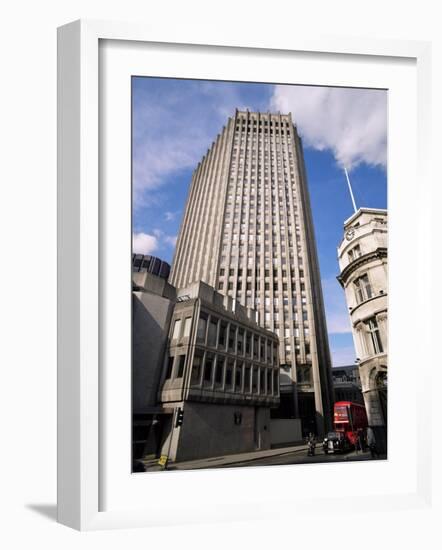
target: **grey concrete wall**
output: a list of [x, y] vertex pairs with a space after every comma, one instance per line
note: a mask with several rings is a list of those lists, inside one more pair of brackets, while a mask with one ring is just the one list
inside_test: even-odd
[[270, 441], [271, 445], [277, 445], [287, 443], [294, 443], [302, 440], [301, 419], [272, 419], [270, 425]]
[[132, 383], [133, 393], [133, 411], [136, 412], [149, 407], [155, 406], [157, 402], [157, 393], [163, 366], [163, 358], [166, 345], [169, 325], [174, 306], [174, 302], [160, 296], [149, 293], [133, 292], [133, 379]]
[[[213, 405], [193, 402], [185, 402], [184, 407], [184, 422], [180, 429], [176, 458], [180, 461], [219, 456], [252, 451], [259, 447], [263, 449], [270, 448], [270, 439], [269, 435], [270, 424], [269, 409], [257, 409], [257, 414], [254, 407], [227, 405], [214, 407]], [[242, 417], [241, 424], [236, 425], [234, 421], [234, 413], [240, 413]]]

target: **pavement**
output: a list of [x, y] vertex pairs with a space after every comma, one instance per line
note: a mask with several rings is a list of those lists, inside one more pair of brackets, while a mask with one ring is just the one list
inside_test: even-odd
[[[311, 463], [332, 462], [371, 460], [370, 452], [353, 451], [343, 454], [324, 454], [321, 443], [317, 444], [315, 456], [311, 457], [307, 456], [307, 446], [304, 442], [300, 444], [266, 450], [215, 457], [196, 460], [168, 463], [167, 470], [191, 470], [198, 469], [251, 466], [274, 465], [281, 465], [301, 463]], [[142, 460], [148, 472], [161, 471], [165, 468], [158, 464], [158, 459], [152, 459], [150, 460]]]

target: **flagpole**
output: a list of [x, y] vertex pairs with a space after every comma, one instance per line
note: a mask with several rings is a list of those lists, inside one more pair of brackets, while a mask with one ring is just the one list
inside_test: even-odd
[[357, 211], [357, 209], [353, 193], [347, 170], [345, 166], [344, 165], [344, 170], [346, 177], [347, 182], [351, 198], [355, 214]]

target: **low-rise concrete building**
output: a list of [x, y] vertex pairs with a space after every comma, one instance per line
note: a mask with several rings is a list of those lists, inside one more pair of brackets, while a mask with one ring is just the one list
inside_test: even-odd
[[[146, 415], [137, 415], [139, 444], [137, 455], [164, 454], [171, 460], [187, 460], [271, 448], [270, 409], [279, 405], [279, 383], [278, 336], [258, 325], [256, 312], [217, 292], [205, 283], [198, 282], [185, 289], [176, 289], [163, 280], [148, 273], [135, 273], [134, 278], [134, 411], [146, 409]], [[146, 431], [141, 437], [143, 425]]]
[[379, 450], [385, 453], [387, 448], [387, 360], [388, 330], [387, 326], [388, 310], [387, 217], [387, 210], [361, 208], [344, 223], [344, 237], [338, 249], [340, 272], [338, 279], [345, 291], [352, 327], [362, 388], [369, 424], [373, 429]]

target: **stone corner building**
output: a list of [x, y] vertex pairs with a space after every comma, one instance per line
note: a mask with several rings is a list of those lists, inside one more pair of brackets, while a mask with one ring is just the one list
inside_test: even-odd
[[344, 237], [338, 248], [338, 256], [340, 271], [338, 279], [344, 289], [349, 310], [355, 346], [359, 364], [359, 371], [363, 395], [369, 424], [373, 429], [378, 447], [381, 452], [387, 451], [387, 366], [388, 308], [387, 211], [382, 209], [361, 208], [344, 222]]
[[311, 430], [320, 435], [331, 427], [331, 411], [333, 404], [333, 391], [330, 357], [319, 271], [301, 141], [290, 115], [236, 111], [235, 116], [231, 117], [194, 171], [169, 280], [172, 285], [182, 288], [200, 280], [245, 306], [258, 310], [260, 324], [279, 336], [280, 388], [280, 407], [271, 415], [278, 423], [278, 430], [286, 431], [285, 441], [293, 440], [301, 418], [303, 436]]

